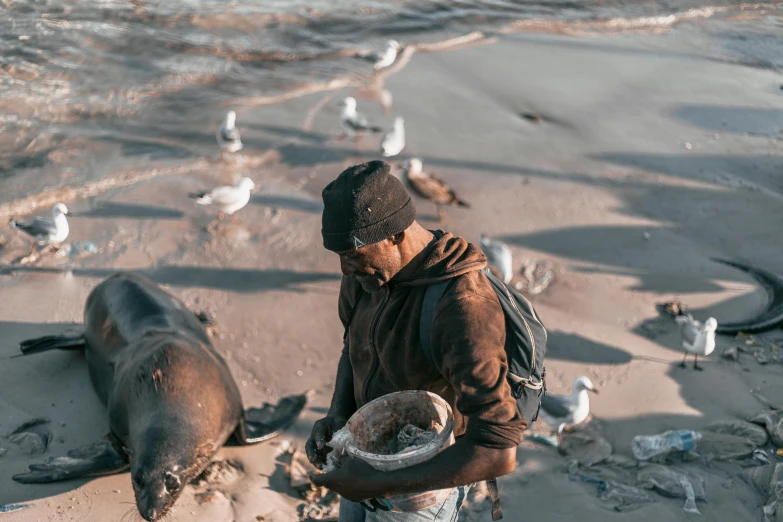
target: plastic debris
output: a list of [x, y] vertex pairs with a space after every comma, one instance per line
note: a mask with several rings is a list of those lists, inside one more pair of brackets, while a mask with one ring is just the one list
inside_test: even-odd
[[783, 518], [783, 509], [780, 505], [783, 494], [783, 464], [778, 463], [775, 467], [770, 480], [768, 490], [769, 494], [767, 502], [763, 508], [764, 522], [776, 522]]
[[534, 295], [542, 292], [551, 285], [554, 279], [554, 272], [550, 262], [546, 261], [540, 262], [534, 259], [530, 259], [523, 262], [522, 272], [523, 280], [516, 283], [515, 288], [525, 293]]
[[52, 439], [52, 435], [46, 426], [50, 423], [48, 419], [35, 419], [25, 423], [13, 431], [6, 439], [20, 446], [24, 452], [33, 455], [41, 454], [45, 452]]
[[606, 490], [607, 486], [607, 482], [604, 480], [579, 473], [569, 473], [568, 477], [570, 481], [574, 482], [575, 481], [598, 484], [597, 497], [600, 497], [602, 493]]
[[295, 449], [292, 455], [289, 473], [290, 479], [290, 485], [294, 488], [311, 487], [311, 482], [309, 476], [310, 472], [314, 471], [314, 467], [308, 460], [304, 453], [297, 449]]
[[723, 350], [722, 357], [729, 360], [736, 361], [739, 359], [739, 352], [738, 347], [733, 346]]
[[0, 504], [0, 513], [5, 513], [20, 510], [25, 508], [28, 507], [28, 504]]
[[652, 498], [645, 490], [635, 487], [617, 483], [613, 481], [607, 481], [607, 486], [600, 498], [605, 501], [613, 503], [613, 510], [620, 512], [629, 512], [641, 508], [644, 504], [652, 502]]
[[701, 513], [696, 506], [694, 490], [692, 485], [688, 479], [684, 477], [680, 478], [680, 483], [684, 490], [685, 491], [686, 499], [683, 510], [690, 513], [701, 515]]
[[757, 449], [753, 452], [752, 456], [753, 460], [757, 461], [762, 465], [766, 465], [770, 464], [770, 460], [766, 453], [762, 450]]
[[411, 424], [409, 424], [400, 429], [397, 435], [395, 453], [399, 454], [411, 452], [435, 439], [437, 435], [437, 431], [432, 429], [426, 430]]
[[322, 487], [313, 487], [303, 493], [304, 503], [298, 506], [299, 520], [305, 522], [337, 522], [339, 515], [339, 510], [340, 502], [337, 494]]
[[778, 447], [783, 447], [783, 411], [779, 410], [766, 410], [749, 419], [750, 422], [764, 426], [773, 444]]
[[710, 423], [703, 428], [702, 432], [707, 431], [747, 438], [757, 447], [765, 446], [769, 440], [767, 433], [761, 426], [753, 423], [741, 420], [727, 420], [723, 421], [718, 421]]
[[578, 481], [586, 483], [593, 483], [598, 485], [597, 492], [597, 497], [602, 500], [608, 503], [608, 507], [614, 511], [623, 512], [628, 512], [638, 509], [647, 503], [652, 502], [650, 495], [644, 490], [639, 488], [618, 483], [611, 480], [606, 480], [577, 472], [572, 472], [568, 474], [570, 482]]
[[696, 446], [696, 442], [703, 438], [701, 433], [689, 430], [670, 430], [658, 435], [637, 435], [632, 441], [632, 450], [635, 457], [639, 460], [648, 460], [657, 455], [669, 453], [673, 451], [688, 451], [693, 450]]
[[697, 452], [698, 454], [708, 460], [714, 460], [723, 461], [735, 459], [742, 459], [752, 455], [757, 446], [749, 438], [727, 434], [704, 431], [702, 435]]
[[610, 443], [600, 435], [588, 429], [584, 429], [576, 432], [570, 433], [564, 437], [559, 447], [560, 453], [570, 457], [577, 461], [580, 465], [589, 467], [604, 461], [610, 457], [613, 449]]
[[683, 498], [687, 499], [691, 491], [687, 491], [684, 486], [684, 478], [690, 484], [694, 500], [706, 500], [705, 483], [703, 478], [696, 474], [662, 465], [654, 464], [649, 464], [640, 470], [637, 476], [638, 486], [643, 488], [657, 491], [661, 495], [673, 498]]
[[672, 316], [685, 315], [687, 312], [687, 306], [679, 300], [673, 300], [673, 301], [662, 303], [661, 307], [664, 312]]
[[556, 436], [548, 436], [541, 434], [534, 433], [527, 438], [535, 442], [541, 443], [541, 444], [553, 447], [558, 447], [558, 442]]
[[243, 471], [243, 467], [241, 463], [237, 461], [220, 460], [210, 463], [205, 469], [192, 483], [200, 487], [208, 485], [225, 485], [235, 482]]

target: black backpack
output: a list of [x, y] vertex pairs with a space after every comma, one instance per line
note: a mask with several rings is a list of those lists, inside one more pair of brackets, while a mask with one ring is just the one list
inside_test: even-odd
[[[509, 366], [508, 381], [521, 416], [531, 425], [537, 419], [542, 397], [545, 392], [545, 376], [544, 359], [546, 350], [547, 332], [529, 301], [501, 281], [486, 268], [482, 271], [491, 284], [500, 302], [506, 321], [506, 335], [505, 348]], [[428, 286], [423, 301], [420, 319], [420, 341], [425, 355], [434, 365], [430, 341], [431, 331], [436, 309], [441, 298], [454, 278]]]

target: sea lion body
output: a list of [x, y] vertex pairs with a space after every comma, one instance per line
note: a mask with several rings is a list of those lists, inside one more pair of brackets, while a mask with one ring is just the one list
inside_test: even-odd
[[[89, 295], [85, 307], [84, 320], [85, 354], [92, 382], [99, 398], [109, 408], [111, 432], [129, 447], [128, 416], [145, 415], [150, 410], [149, 399], [153, 399], [156, 407], [167, 404], [204, 418], [212, 427], [209, 437], [221, 446], [237, 426], [243, 413], [240, 393], [225, 361], [215, 350], [202, 324], [190, 310], [147, 278], [133, 274], [116, 274], [101, 282]], [[163, 384], [176, 382], [176, 390]], [[178, 399], [187, 395], [188, 401]]]
[[70, 452], [67, 458], [55, 458], [42, 465], [31, 465], [31, 472], [13, 477], [20, 482], [50, 482], [72, 478], [110, 474], [130, 469], [138, 509], [144, 520], [157, 521], [167, 513], [185, 486], [201, 473], [215, 454], [233, 433], [240, 443], [247, 444], [266, 440], [278, 434], [299, 415], [306, 402], [306, 395], [284, 398], [278, 405], [244, 411], [239, 390], [225, 362], [212, 345], [200, 320], [178, 300], [141, 275], [120, 272], [104, 280], [89, 295], [85, 306], [83, 334], [77, 337], [56, 336], [24, 341], [21, 349], [25, 355], [55, 349], [84, 349], [92, 382], [99, 397], [108, 409], [110, 429], [109, 441]]

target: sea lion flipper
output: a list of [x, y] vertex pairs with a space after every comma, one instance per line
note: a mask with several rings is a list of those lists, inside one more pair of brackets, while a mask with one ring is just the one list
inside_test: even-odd
[[235, 438], [242, 444], [252, 444], [268, 440], [278, 435], [298, 418], [307, 403], [308, 394], [301, 394], [282, 398], [277, 405], [266, 404], [261, 408], [248, 408], [235, 431]]
[[71, 349], [83, 349], [85, 346], [85, 339], [83, 335], [60, 335], [56, 336], [47, 336], [25, 340], [20, 343], [20, 348], [23, 355], [34, 354], [56, 349], [70, 350]]
[[39, 464], [31, 464], [29, 472], [12, 476], [13, 480], [20, 483], [47, 483], [86, 477], [108, 475], [122, 472], [128, 470], [129, 466], [127, 457], [116, 450], [110, 442], [102, 442], [88, 445], [68, 453], [68, 457], [56, 457], [47, 459], [45, 463]]

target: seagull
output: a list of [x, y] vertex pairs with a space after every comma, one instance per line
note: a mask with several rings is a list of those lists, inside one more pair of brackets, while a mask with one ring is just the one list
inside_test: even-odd
[[62, 203], [58, 203], [52, 209], [52, 221], [38, 217], [29, 222], [23, 222], [12, 219], [8, 222], [12, 227], [20, 230], [31, 237], [35, 240], [33, 247], [27, 257], [31, 257], [39, 243], [52, 245], [55, 249], [59, 249], [59, 244], [63, 242], [69, 235], [69, 225], [66, 216], [70, 215], [66, 206]]
[[340, 120], [343, 132], [337, 139], [342, 139], [346, 136], [354, 137], [357, 143], [360, 139], [360, 134], [366, 132], [378, 133], [384, 130], [380, 127], [371, 125], [366, 117], [357, 111], [357, 103], [355, 98], [351, 97], [347, 97], [340, 103], [343, 108]]
[[381, 152], [384, 157], [391, 157], [395, 156], [401, 152], [405, 146], [405, 140], [404, 119], [401, 117], [395, 117], [393, 128], [383, 136], [380, 146]]
[[694, 370], [704, 370], [697, 365], [698, 355], [707, 356], [713, 352], [715, 348], [715, 335], [717, 327], [717, 322], [715, 318], [710, 317], [703, 324], [695, 320], [689, 315], [679, 315], [674, 319], [680, 328], [680, 333], [682, 340], [682, 345], [685, 350], [685, 354], [681, 365], [684, 369], [688, 353], [694, 355]]
[[512, 263], [512, 253], [510, 247], [501, 241], [492, 239], [481, 233], [479, 240], [481, 249], [487, 258], [488, 264], [498, 269], [502, 277], [503, 283], [508, 284], [511, 282], [513, 274]]
[[570, 431], [575, 426], [583, 423], [590, 413], [588, 391], [598, 394], [598, 391], [588, 377], [580, 376], [574, 381], [572, 396], [567, 396], [544, 394], [541, 402], [540, 417], [548, 424], [557, 429], [558, 442], [562, 442], [562, 430]]
[[401, 46], [396, 40], [388, 40], [386, 48], [380, 52], [372, 52], [364, 54], [360, 54], [359, 56], [367, 60], [375, 62], [374, 67], [376, 71], [387, 67], [393, 64], [396, 59], [399, 50]]
[[236, 186], [221, 186], [208, 191], [190, 193], [189, 197], [196, 199], [196, 202], [203, 205], [214, 205], [218, 207], [218, 217], [221, 221], [226, 213], [229, 215], [233, 223], [234, 219], [234, 213], [246, 206], [250, 198], [250, 193], [255, 187], [254, 183], [249, 177], [243, 177]]
[[224, 154], [237, 152], [243, 148], [243, 144], [238, 131], [235, 126], [236, 114], [234, 111], [229, 111], [216, 134], [216, 139]]
[[415, 193], [421, 197], [431, 201], [435, 204], [439, 222], [443, 223], [443, 218], [441, 210], [441, 205], [454, 205], [466, 208], [470, 208], [470, 204], [458, 197], [454, 191], [444, 181], [432, 174], [423, 172], [421, 159], [415, 158], [411, 158], [404, 169], [406, 179], [410, 187]]

